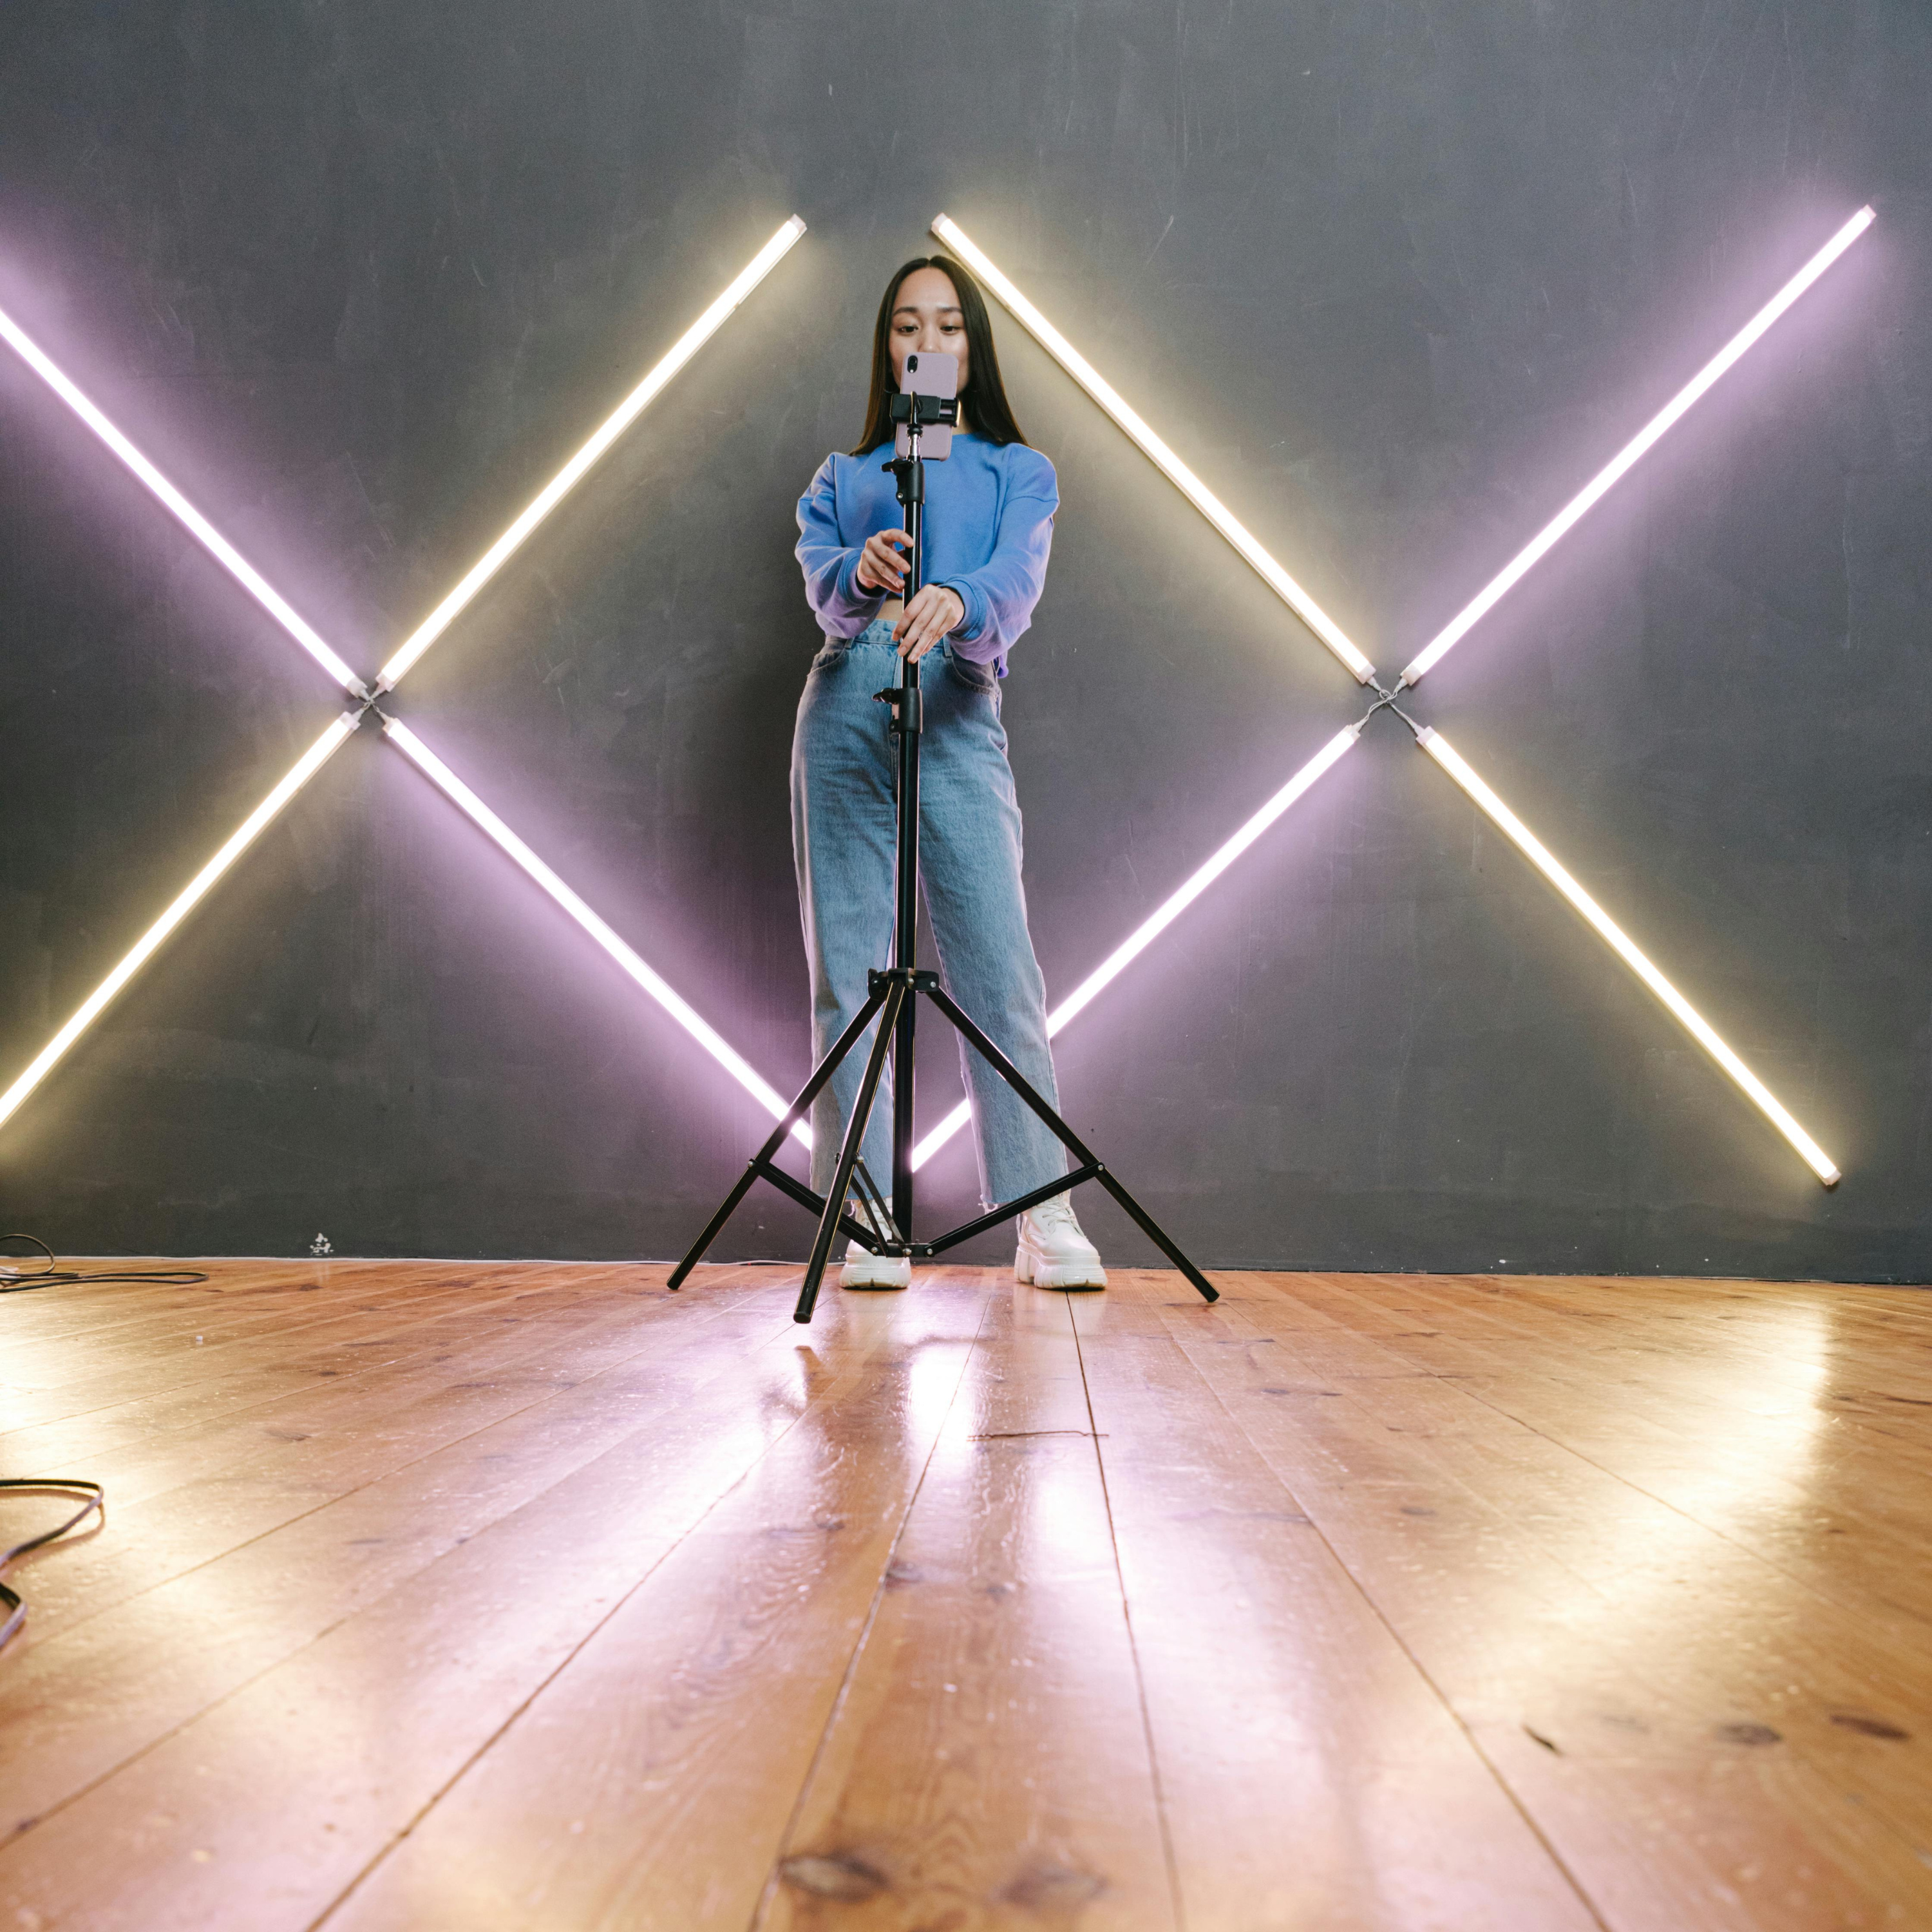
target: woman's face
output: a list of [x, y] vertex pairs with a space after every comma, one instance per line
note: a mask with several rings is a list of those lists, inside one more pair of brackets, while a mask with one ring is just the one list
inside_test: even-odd
[[957, 292], [950, 277], [940, 269], [929, 267], [914, 271], [899, 286], [888, 329], [896, 384], [903, 390], [906, 356], [914, 352], [944, 351], [958, 358], [958, 391], [964, 392], [970, 380], [968, 342]]

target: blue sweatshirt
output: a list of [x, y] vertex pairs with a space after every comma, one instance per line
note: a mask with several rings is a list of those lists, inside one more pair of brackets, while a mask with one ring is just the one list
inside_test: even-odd
[[[1044, 455], [1024, 444], [998, 445], [977, 435], [955, 435], [949, 459], [926, 464], [926, 582], [953, 589], [964, 604], [964, 620], [947, 640], [958, 654], [1006, 674], [1006, 653], [1027, 628], [1042, 588], [1058, 493], [1053, 466]], [[840, 640], [858, 635], [875, 616], [886, 593], [868, 593], [855, 583], [854, 574], [866, 538], [879, 531], [904, 526], [892, 476], [880, 466], [891, 455], [889, 442], [862, 457], [829, 455], [799, 504], [797, 556], [803, 572], [807, 597], [824, 634]]]

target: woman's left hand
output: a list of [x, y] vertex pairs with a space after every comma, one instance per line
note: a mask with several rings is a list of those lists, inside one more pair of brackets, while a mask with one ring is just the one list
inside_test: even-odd
[[894, 629], [895, 642], [901, 656], [915, 663], [965, 620], [964, 603], [957, 592], [943, 585], [928, 585], [922, 587], [908, 604]]

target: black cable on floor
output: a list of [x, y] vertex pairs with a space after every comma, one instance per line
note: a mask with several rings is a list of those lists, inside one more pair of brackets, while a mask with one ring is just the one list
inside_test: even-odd
[[[135, 1270], [90, 1272], [60, 1269], [52, 1250], [38, 1238], [23, 1234], [0, 1234], [0, 1250], [14, 1244], [26, 1244], [45, 1256], [46, 1266], [26, 1273], [0, 1264], [0, 1294], [58, 1286], [104, 1282], [143, 1282], [154, 1285], [195, 1286], [208, 1280], [205, 1273], [190, 1270]], [[0, 1552], [0, 1575], [19, 1557], [65, 1538], [90, 1515], [104, 1515], [105, 1490], [101, 1484], [86, 1479], [56, 1478], [0, 1478], [0, 1491], [85, 1496], [82, 1507], [56, 1527]], [[0, 1650], [4, 1648], [24, 1624], [27, 1611], [20, 1595], [3, 1581], [0, 1581], [0, 1609], [5, 1618], [0, 1624]]]
[[[104, 1511], [104, 1490], [100, 1484], [82, 1479], [49, 1478], [0, 1479], [0, 1490], [85, 1496], [88, 1498], [80, 1509], [57, 1527], [0, 1552], [0, 1574], [20, 1556], [63, 1538], [89, 1515]], [[21, 1597], [3, 1581], [0, 1581], [0, 1606], [5, 1606], [5, 1622], [0, 1624], [0, 1649], [3, 1649], [26, 1622], [26, 1610]]]
[[0, 1294], [10, 1294], [54, 1286], [107, 1282], [143, 1282], [158, 1285], [193, 1286], [206, 1282], [206, 1274], [196, 1271], [134, 1270], [92, 1273], [58, 1269], [52, 1250], [38, 1238], [23, 1234], [0, 1234], [0, 1248], [13, 1243], [25, 1243], [39, 1250], [46, 1258], [46, 1266], [26, 1274], [0, 1264]]

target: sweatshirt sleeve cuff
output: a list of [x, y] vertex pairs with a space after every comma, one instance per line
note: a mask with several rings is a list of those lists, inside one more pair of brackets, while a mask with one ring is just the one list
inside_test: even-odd
[[857, 611], [877, 604], [884, 599], [884, 592], [868, 590], [856, 583], [856, 568], [862, 552], [858, 548], [848, 552], [838, 566], [836, 584], [840, 601], [847, 608]]
[[960, 598], [965, 613], [961, 622], [949, 635], [955, 643], [970, 645], [980, 637], [985, 627], [987, 614], [987, 602], [982, 592], [969, 580], [944, 583], [940, 587], [951, 590]]

